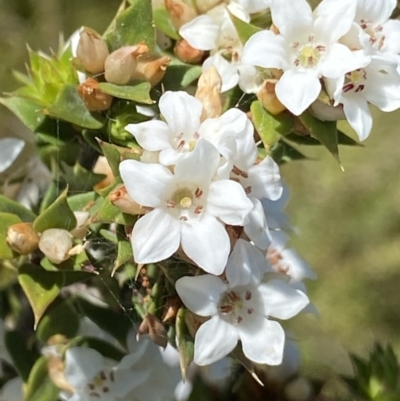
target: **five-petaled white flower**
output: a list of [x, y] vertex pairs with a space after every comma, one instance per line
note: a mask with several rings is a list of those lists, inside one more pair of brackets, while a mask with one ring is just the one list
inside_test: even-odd
[[271, 13], [274, 24], [279, 30], [279, 34], [275, 34], [271, 31], [262, 31], [255, 34], [245, 44], [242, 57], [242, 62], [265, 68], [281, 68], [284, 72], [275, 88], [277, 97], [293, 114], [298, 115], [308, 108], [312, 102], [316, 100], [321, 90], [320, 77], [326, 77], [336, 79], [340, 78], [343, 74], [354, 69], [354, 58], [350, 49], [337, 41], [349, 31], [355, 16], [356, 1], [350, 0], [323, 0], [313, 12], [305, 0], [271, 0]]
[[130, 197], [139, 204], [154, 209], [136, 222], [132, 234], [132, 243], [135, 261], [143, 264], [161, 261], [171, 256], [181, 246], [186, 255], [202, 268], [208, 272], [218, 275], [224, 270], [230, 249], [230, 241], [223, 223], [233, 225], [243, 225], [248, 214], [253, 206], [241, 185], [233, 180], [216, 178], [221, 157], [216, 148], [206, 140], [200, 140], [193, 151], [185, 158], [178, 161], [173, 172], [163, 165], [142, 163], [134, 160], [125, 160], [120, 165], [120, 173]]
[[221, 359], [235, 348], [240, 338], [244, 354], [249, 359], [257, 363], [276, 365], [282, 362], [285, 335], [281, 325], [277, 322], [268, 318], [288, 319], [300, 312], [309, 302], [307, 296], [302, 292], [292, 288], [281, 280], [273, 278], [265, 282], [262, 281], [264, 275], [270, 268], [261, 252], [247, 241], [239, 239], [236, 243], [228, 262], [225, 273], [227, 280], [211, 275], [206, 275], [180, 278], [176, 283], [176, 289], [184, 304], [192, 311], [200, 316], [211, 316], [211, 319], [202, 324], [195, 335], [195, 341], [194, 362], [199, 365], [206, 365]]

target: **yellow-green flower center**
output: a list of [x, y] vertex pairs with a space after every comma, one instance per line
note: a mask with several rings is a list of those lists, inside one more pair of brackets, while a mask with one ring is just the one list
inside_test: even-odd
[[320, 53], [318, 49], [312, 45], [305, 45], [301, 50], [298, 55], [299, 64], [304, 67], [306, 67], [306, 68], [315, 66], [318, 63], [320, 59]]
[[186, 188], [182, 188], [175, 191], [171, 198], [174, 204], [181, 207], [182, 208], [187, 209], [191, 207], [193, 202], [193, 191], [190, 190]]

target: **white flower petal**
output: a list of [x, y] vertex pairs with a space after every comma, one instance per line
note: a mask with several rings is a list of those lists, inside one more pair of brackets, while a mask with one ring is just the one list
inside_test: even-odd
[[239, 73], [239, 86], [242, 91], [246, 93], [257, 93], [260, 89], [262, 85], [263, 81], [262, 75], [258, 71], [253, 65], [247, 64], [238, 64], [237, 69]]
[[2, 173], [10, 167], [18, 157], [21, 153], [25, 146], [25, 141], [17, 138], [2, 138], [0, 141], [0, 173]]
[[272, 32], [268, 30], [263, 30], [252, 35], [246, 43], [243, 50], [242, 57], [242, 63], [248, 64], [265, 68], [274, 68], [285, 69], [289, 68], [289, 64], [286, 43], [285, 39], [281, 35], [276, 35]]
[[208, 365], [221, 359], [232, 351], [236, 346], [238, 339], [237, 331], [233, 326], [221, 320], [218, 316], [215, 316], [208, 321], [202, 324], [196, 333], [195, 340], [194, 361], [196, 364], [201, 366]]
[[264, 250], [268, 248], [271, 243], [271, 239], [266, 218], [262, 204], [258, 199], [250, 198], [253, 204], [253, 208], [250, 212], [247, 217], [248, 221], [244, 226], [244, 232], [255, 245], [260, 249]]
[[369, 135], [372, 128], [373, 119], [367, 102], [362, 96], [358, 96], [355, 94], [351, 95], [343, 96], [341, 100], [346, 118], [351, 127], [355, 130], [358, 136], [360, 141], [365, 140]]
[[252, 14], [253, 13], [257, 13], [265, 10], [270, 7], [271, 0], [237, 0], [240, 5], [246, 9], [248, 13]]
[[104, 359], [102, 355], [94, 349], [82, 347], [73, 347], [66, 350], [65, 361], [65, 365], [64, 374], [67, 381], [70, 385], [76, 389], [83, 388], [102, 368], [104, 361]]
[[211, 183], [207, 200], [206, 212], [220, 219], [227, 224], [234, 225], [243, 225], [246, 217], [253, 207], [253, 205], [246, 195], [241, 185], [236, 182], [229, 180], [223, 180], [217, 181]]
[[187, 135], [191, 135], [195, 134], [199, 127], [200, 123], [200, 119], [203, 109], [201, 101], [183, 91], [171, 92], [173, 91], [167, 91], [160, 97], [159, 106], [161, 113], [165, 119], [171, 132], [176, 135], [183, 133]]
[[278, 365], [282, 362], [285, 339], [284, 331], [279, 323], [263, 318], [254, 328], [251, 324], [250, 326], [240, 325], [239, 334], [242, 344], [243, 351], [246, 357], [252, 361], [261, 364]]
[[384, 36], [384, 44], [381, 50], [382, 52], [396, 54], [400, 53], [400, 20], [389, 20], [383, 25], [383, 29], [382, 33]]
[[257, 288], [263, 299], [265, 311], [263, 312], [268, 316], [285, 320], [297, 315], [309, 302], [309, 298], [302, 292], [294, 289], [282, 281], [277, 279], [273, 279], [265, 283], [262, 284]]
[[211, 316], [217, 314], [217, 308], [222, 294], [226, 291], [227, 287], [225, 283], [220, 278], [209, 274], [191, 277], [183, 277], [177, 280], [175, 285], [177, 293], [187, 308], [199, 316]]
[[125, 130], [129, 132], [133, 135], [140, 146], [144, 149], [151, 151], [159, 151], [171, 147], [169, 140], [169, 129], [167, 124], [162, 121], [154, 120], [136, 124], [130, 124], [125, 127]]
[[203, 64], [202, 68], [203, 72], [212, 66], [214, 66], [217, 70], [222, 79], [222, 84], [221, 91], [222, 93], [234, 87], [238, 84], [239, 80], [239, 75], [237, 67], [224, 58], [218, 53], [206, 59]]
[[278, 28], [281, 34], [291, 41], [295, 41], [304, 35], [308, 36], [312, 28], [313, 18], [311, 9], [306, 0], [271, 0], [271, 13], [273, 22]]
[[220, 30], [219, 26], [210, 16], [206, 15], [200, 15], [188, 23], [185, 24], [180, 28], [179, 33], [193, 48], [201, 50], [211, 50], [216, 46]]
[[139, 219], [134, 226], [132, 234], [132, 244], [135, 262], [142, 264], [157, 262], [168, 258], [178, 249], [180, 242], [180, 223], [162, 209], [155, 209]]
[[230, 287], [243, 286], [253, 283], [258, 284], [260, 281], [267, 268], [265, 258], [261, 251], [249, 242], [242, 239], [238, 239], [229, 258], [226, 270], [226, 276]]
[[121, 162], [119, 167], [121, 176], [130, 197], [141, 206], [156, 207], [160, 205], [166, 190], [173, 180], [173, 174], [164, 166], [157, 164], [142, 163], [135, 160], [125, 160]]
[[356, 21], [359, 22], [362, 20], [367, 20], [372, 22], [377, 25], [384, 23], [391, 15], [393, 11], [397, 4], [397, 0], [358, 0], [358, 3], [356, 17]]
[[352, 0], [323, 0], [317, 7], [314, 12], [314, 31], [319, 38], [324, 38], [324, 42], [328, 43], [332, 43], [337, 41], [349, 31], [354, 19], [357, 5], [356, 1]]
[[205, 213], [198, 219], [190, 219], [182, 223], [182, 229], [181, 244], [185, 254], [204, 270], [212, 274], [217, 275], [222, 274], [227, 262], [230, 249], [230, 244], [229, 237], [223, 225], [214, 217]]
[[278, 99], [295, 115], [299, 115], [307, 109], [312, 102], [316, 100], [321, 90], [321, 84], [317, 76], [315, 71], [306, 72], [302, 73], [292, 69], [284, 72], [283, 76], [279, 80], [275, 88]]

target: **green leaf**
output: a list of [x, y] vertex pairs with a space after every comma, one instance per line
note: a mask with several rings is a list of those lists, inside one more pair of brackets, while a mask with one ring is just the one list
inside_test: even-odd
[[111, 51], [116, 50], [123, 46], [135, 45], [143, 41], [149, 48], [150, 52], [155, 51], [156, 41], [156, 36], [152, 13], [152, 2], [147, 0], [132, 0], [130, 6], [119, 14], [113, 22], [109, 30], [105, 35], [105, 39], [109, 45]]
[[[286, 139], [290, 141], [301, 145], [314, 146], [320, 146], [321, 142], [308, 135], [292, 133], [285, 136], [285, 140]], [[342, 132], [338, 130], [337, 134], [338, 134], [338, 145], [358, 146], [362, 147], [364, 146], [351, 138]]]
[[125, 239], [121, 240], [121, 238], [118, 242], [117, 257], [115, 260], [111, 275], [112, 276], [113, 276], [116, 270], [121, 266], [127, 262], [133, 259], [133, 252], [131, 242]]
[[128, 100], [134, 101], [139, 103], [150, 104], [154, 103], [150, 96], [151, 84], [148, 82], [144, 82], [134, 83], [130, 85], [121, 86], [110, 83], [103, 82], [99, 84], [99, 88], [105, 93], [118, 98]]
[[266, 110], [259, 101], [254, 101], [251, 105], [252, 120], [257, 131], [267, 151], [280, 139], [280, 137], [289, 134], [294, 126], [294, 118], [289, 114], [284, 112], [277, 115], [273, 115]]
[[100, 146], [104, 156], [105, 156], [112, 171], [115, 177], [119, 177], [120, 175], [119, 169], [119, 165], [121, 161], [121, 155], [116, 146], [100, 140], [98, 140], [98, 142]]
[[75, 228], [77, 224], [77, 222], [74, 214], [70, 208], [67, 201], [67, 188], [60, 195], [52, 204], [37, 217], [33, 223], [33, 227], [36, 231], [41, 232], [51, 228], [56, 228], [65, 229], [69, 231]]
[[53, 104], [44, 111], [51, 116], [64, 120], [84, 128], [95, 129], [99, 129], [103, 126], [103, 122], [96, 118], [88, 111], [84, 102], [77, 92], [76, 86], [72, 85], [64, 85], [60, 92], [58, 94]]
[[309, 112], [306, 111], [298, 117], [300, 121], [310, 134], [314, 138], [327, 148], [328, 150], [338, 162], [340, 164], [338, 149], [338, 137], [336, 125], [336, 121], [330, 121], [324, 122], [313, 117]]
[[33, 212], [25, 207], [19, 203], [12, 200], [0, 194], [0, 212], [9, 213], [16, 215], [23, 221], [26, 222], [32, 222], [35, 220], [36, 216]]
[[42, 111], [42, 107], [32, 100], [20, 97], [13, 96], [6, 98], [0, 98], [0, 103], [7, 107], [11, 112], [15, 114], [20, 121], [31, 131], [36, 132], [37, 128], [42, 124], [46, 117]]
[[71, 338], [75, 336], [79, 328], [79, 318], [73, 305], [69, 301], [65, 300], [60, 302], [52, 304], [48, 309], [40, 321], [37, 327], [36, 335], [39, 340], [46, 342], [51, 336], [59, 334], [66, 336], [67, 338]]
[[14, 259], [17, 255], [8, 245], [6, 240], [8, 228], [12, 225], [21, 222], [21, 219], [17, 216], [15, 214], [0, 212], [0, 259]]
[[98, 338], [92, 337], [85, 337], [82, 336], [74, 338], [68, 345], [68, 348], [75, 347], [85, 347], [93, 349], [97, 351], [102, 355], [107, 358], [113, 359], [114, 360], [119, 361], [126, 355], [124, 353], [109, 343]]
[[107, 197], [101, 200], [99, 198], [98, 202], [101, 202], [99, 209], [93, 216], [91, 222], [94, 223], [115, 223], [125, 225], [133, 225], [136, 220], [136, 216], [126, 214], [121, 212], [118, 208], [113, 205]]
[[157, 7], [157, 8], [153, 10], [153, 15], [155, 24], [158, 29], [169, 37], [175, 40], [179, 40], [180, 36], [171, 22], [171, 19], [165, 7]]
[[275, 144], [271, 150], [271, 156], [277, 164], [281, 164], [287, 162], [307, 159], [308, 158], [295, 148], [289, 144], [281, 140]]
[[72, 211], [84, 211], [89, 209], [91, 205], [95, 202], [96, 198], [98, 197], [96, 193], [92, 191], [93, 192], [86, 192], [81, 194], [73, 195], [68, 197], [67, 200], [69, 206]]
[[33, 310], [35, 319], [35, 328], [43, 315], [51, 303], [56, 299], [60, 292], [62, 287], [72, 284], [76, 282], [82, 281], [94, 276], [92, 273], [80, 271], [48, 271], [39, 266], [28, 264], [20, 266], [18, 280]]
[[100, 307], [89, 302], [82, 298], [77, 298], [76, 301], [78, 307], [84, 315], [94, 322], [95, 324], [115, 338], [124, 346], [126, 343], [127, 335], [132, 326], [132, 322], [126, 314], [118, 313], [108, 308]]
[[240, 19], [233, 14], [229, 13], [232, 21], [235, 27], [238, 34], [239, 38], [243, 45], [244, 44], [245, 44], [250, 37], [256, 33], [262, 31], [262, 29], [256, 26], [250, 24]]
[[176, 58], [170, 55], [166, 54], [171, 58], [171, 62], [162, 81], [164, 86], [166, 90], [179, 90], [188, 86], [194, 81], [199, 78], [202, 72], [201, 66], [199, 66], [188, 64], [182, 62]]
[[54, 401], [58, 400], [60, 390], [55, 386], [48, 375], [48, 359], [44, 356], [37, 360], [32, 369], [27, 382], [25, 390], [26, 392], [25, 396], [24, 401]]
[[25, 335], [19, 331], [16, 330], [12, 331], [6, 331], [4, 335], [4, 339], [5, 345], [13, 363], [13, 365], [24, 382], [28, 381], [29, 374], [36, 360], [39, 356], [39, 354], [34, 348], [28, 347], [28, 341]]
[[77, 162], [76, 162], [74, 166], [70, 166], [63, 162], [61, 162], [62, 169], [64, 173], [64, 178], [68, 185], [70, 192], [81, 192], [92, 191], [94, 186], [102, 181], [106, 176], [103, 174], [96, 174], [91, 171], [87, 170]]
[[194, 342], [193, 338], [189, 332], [185, 320], [186, 309], [182, 307], [178, 310], [176, 318], [175, 329], [176, 327], [176, 339], [177, 347], [179, 351], [180, 355], [180, 364], [181, 372], [183, 380], [186, 380], [186, 375], [187, 369], [189, 365], [192, 361], [194, 356]]

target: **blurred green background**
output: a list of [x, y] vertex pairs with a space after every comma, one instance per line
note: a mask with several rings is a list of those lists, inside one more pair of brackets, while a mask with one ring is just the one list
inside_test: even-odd
[[[374, 129], [364, 147], [341, 147], [341, 160], [346, 172], [341, 171], [337, 163], [325, 149], [309, 147], [302, 149], [312, 160], [292, 163], [282, 167], [282, 174], [291, 191], [291, 198], [287, 209], [300, 235], [292, 237], [292, 243], [318, 274], [318, 280], [309, 283], [309, 295], [319, 311], [319, 317], [305, 316], [298, 319], [296, 332], [302, 345], [305, 371], [315, 376], [329, 377], [334, 372], [351, 372], [347, 351], [353, 351], [366, 356], [375, 341], [391, 342], [398, 354], [400, 350], [400, 148], [400, 112], [387, 114], [375, 111]], [[36, 50], [47, 51], [50, 47], [57, 48], [59, 32], [63, 32], [66, 38], [83, 24], [102, 32], [119, 6], [119, 0], [0, 0], [0, 90], [5, 93], [17, 87], [12, 78], [11, 68], [22, 70], [27, 59], [26, 43]], [[6, 131], [19, 135], [23, 128], [3, 107], [0, 111], [0, 137]], [[344, 127], [350, 135], [355, 136], [348, 128]]]

